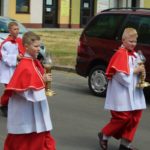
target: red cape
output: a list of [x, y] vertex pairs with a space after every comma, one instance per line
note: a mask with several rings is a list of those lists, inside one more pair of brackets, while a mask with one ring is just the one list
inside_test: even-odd
[[36, 67], [33, 59], [32, 58], [28, 58], [24, 57], [25, 58], [22, 58], [15, 71], [9, 83], [6, 88], [6, 91], [10, 90], [13, 91], [24, 91], [30, 89], [39, 90], [45, 88], [45, 84], [42, 78], [42, 76], [41, 74]]
[[0, 61], [2, 57], [1, 50], [3, 44], [9, 41], [12, 43], [17, 43], [18, 44], [18, 48], [19, 54], [20, 54], [24, 55], [25, 51], [25, 49], [22, 43], [22, 39], [18, 37], [15, 39], [13, 39], [10, 35], [1, 43], [0, 48]]
[[130, 69], [129, 70], [128, 57], [128, 51], [124, 48], [120, 48], [112, 57], [110, 61], [106, 71], [106, 75], [108, 79], [111, 79], [113, 75], [117, 72], [122, 72], [128, 75], [129, 75]]

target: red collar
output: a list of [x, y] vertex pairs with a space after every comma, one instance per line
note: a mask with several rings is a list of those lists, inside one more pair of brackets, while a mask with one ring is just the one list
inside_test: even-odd
[[136, 59], [135, 50], [131, 51], [128, 51], [128, 55], [131, 56], [135, 57]]
[[17, 43], [17, 38], [13, 38], [10, 34], [7, 38], [7, 41], [11, 41], [13, 43]]

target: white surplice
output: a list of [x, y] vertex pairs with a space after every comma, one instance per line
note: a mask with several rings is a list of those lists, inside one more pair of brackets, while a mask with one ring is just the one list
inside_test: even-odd
[[125, 74], [120, 72], [117, 72], [108, 83], [107, 94], [106, 93], [105, 109], [117, 111], [130, 111], [135, 110], [144, 109], [146, 108], [146, 104], [145, 99], [143, 92], [143, 89], [139, 88], [136, 87], [137, 84], [139, 80], [139, 75], [134, 74], [133, 71], [136, 66], [137, 66], [140, 59], [137, 53], [136, 54], [136, 58], [133, 56], [129, 56], [129, 62], [130, 74], [128, 75]]
[[37, 91], [31, 89], [24, 92], [18, 92], [13, 94], [9, 101], [8, 108], [8, 120], [7, 125], [8, 129], [8, 133], [17, 134], [31, 133], [34, 132], [38, 133], [52, 130], [52, 124], [50, 116], [49, 108], [46, 96], [45, 95], [45, 89], [44, 89]]
[[18, 44], [12, 43], [9, 41], [5, 43], [4, 43], [1, 49], [2, 59], [1, 61], [0, 59], [0, 83], [8, 84], [8, 83], [10, 80], [13, 74], [15, 69], [18, 62], [17, 61], [17, 56], [19, 52], [18, 51]]

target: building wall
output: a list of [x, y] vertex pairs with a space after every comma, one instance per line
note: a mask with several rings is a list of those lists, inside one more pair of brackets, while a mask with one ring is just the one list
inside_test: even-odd
[[144, 8], [150, 8], [150, 0], [144, 0]]
[[97, 6], [97, 13], [105, 9], [108, 9], [109, 8], [110, 0], [98, 0], [95, 2]]
[[42, 14], [43, 15], [42, 11], [43, 13], [43, 1], [41, 0], [31, 0], [30, 8], [30, 12], [31, 16], [30, 19], [30, 23], [34, 23], [41, 24], [42, 22], [42, 16], [43, 18]]
[[43, 13], [43, 1], [39, 0], [31, 0], [30, 3], [30, 22], [29, 23], [25, 23], [26, 26], [28, 27], [28, 26], [36, 28], [41, 27], [42, 27], [42, 23]]
[[[30, 0], [30, 13], [28, 14], [16, 14], [16, 0], [1, 0], [3, 3], [3, 9], [2, 15], [10, 17], [15, 19], [23, 23], [28, 27], [42, 27], [43, 15], [43, 0]], [[80, 26], [80, 14], [81, 8], [80, 10], [81, 4], [81, 0], [58, 0], [58, 19], [57, 24], [58, 22], [59, 27], [64, 27], [69, 28], [67, 27], [75, 28], [79, 28]], [[108, 8], [117, 7], [118, 5], [118, 0], [94, 0], [95, 4], [94, 9], [94, 15], [95, 15], [101, 10]], [[139, 3], [140, 7], [150, 8], [150, 0], [139, 0]], [[122, 7], [127, 5], [131, 5], [131, 0], [120, 0], [119, 2]], [[70, 5], [70, 1], [72, 2]]]
[[95, 2], [94, 5], [94, 14], [95, 16], [98, 12], [97, 8], [98, 0], [93, 1]]
[[59, 20], [59, 24], [60, 22], [59, 27], [69, 27], [69, 23], [70, 19], [69, 21], [70, 17], [69, 19], [70, 15], [69, 17], [70, 9], [70, 0], [62, 0], [60, 1], [59, 2], [60, 7], [59, 5], [60, 10], [59, 15], [60, 15]]
[[59, 13], [58, 17], [59, 19], [58, 24], [59, 22], [59, 27], [64, 27], [79, 28], [80, 24], [80, 0], [72, 0], [70, 4], [70, 0], [60, 0], [59, 2], [59, 6], [57, 7], [59, 7], [58, 11], [59, 9], [58, 15]]
[[3, 2], [3, 10], [2, 14], [5, 16], [8, 16], [8, 5], [9, 7], [8, 3], [9, 5], [9, 0], [2, 0]]
[[79, 28], [80, 26], [80, 0], [72, 0], [71, 13], [71, 27], [75, 28], [73, 27], [77, 28], [75, 27]]
[[[144, 8], [144, 0], [140, 0], [140, 7]], [[150, 8], [150, 5], [149, 6]]]
[[9, 0], [9, 4], [8, 2], [9, 6], [8, 4], [6, 8], [5, 6], [6, 9], [8, 6], [8, 16], [17, 20], [23, 23], [30, 23], [30, 14], [16, 14], [16, 1], [14, 0]]

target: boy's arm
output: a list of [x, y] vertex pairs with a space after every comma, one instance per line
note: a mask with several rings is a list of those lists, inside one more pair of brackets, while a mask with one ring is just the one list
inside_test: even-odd
[[16, 66], [18, 62], [17, 57], [18, 54], [16, 53], [10, 53], [11, 47], [7, 45], [3, 45], [1, 49], [2, 59], [2, 60], [6, 65], [11, 67], [12, 66], [16, 67], [14, 66]]
[[129, 87], [133, 79], [134, 71], [133, 69], [130, 69], [130, 75], [125, 74], [120, 72], [117, 72], [113, 77], [114, 79], [124, 86]]

